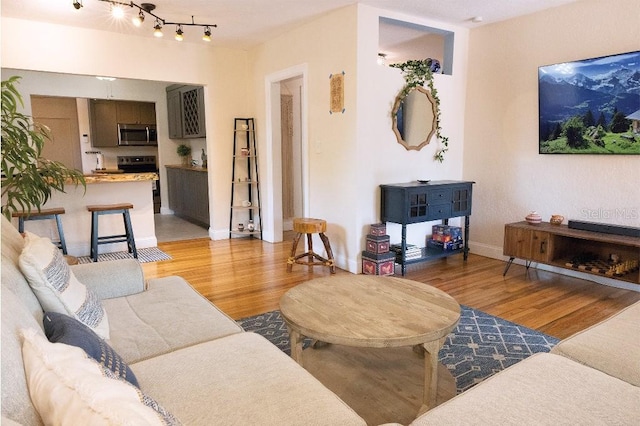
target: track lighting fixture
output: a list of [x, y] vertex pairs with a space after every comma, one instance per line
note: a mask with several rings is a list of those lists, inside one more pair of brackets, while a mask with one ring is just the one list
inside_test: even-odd
[[[171, 22], [161, 18], [152, 11], [157, 7], [151, 3], [142, 3], [139, 5], [133, 2], [123, 2], [115, 0], [97, 0], [99, 1], [106, 2], [110, 4], [112, 8], [112, 14], [120, 19], [125, 15], [124, 7], [138, 8], [138, 14], [132, 20], [133, 24], [138, 27], [142, 25], [145, 19], [145, 14], [150, 15], [155, 18], [153, 35], [159, 37], [163, 37], [162, 27], [166, 25], [176, 25], [176, 30], [175, 39], [181, 42], [184, 38], [183, 26], [196, 26], [204, 28], [204, 34], [201, 39], [208, 42], [211, 41], [211, 27], [216, 28], [217, 24], [203, 24], [195, 23], [193, 15], [191, 22]], [[83, 7], [82, 0], [73, 0], [73, 7], [77, 10]]]
[[153, 34], [154, 36], [159, 38], [163, 37], [162, 28], [162, 26], [159, 20], [160, 19], [156, 19], [154, 26], [154, 30]]
[[117, 4], [113, 4], [111, 10], [112, 16], [117, 19], [121, 19], [123, 18], [125, 14], [124, 10], [122, 6]]
[[209, 27], [210, 26], [206, 26], [204, 30], [204, 33], [202, 38], [204, 42], [205, 41], [210, 42], [211, 40], [211, 31]]
[[73, 0], [73, 5], [76, 10], [78, 10], [82, 8], [83, 7], [82, 0]]
[[137, 27], [140, 27], [144, 21], [145, 17], [143, 12], [140, 10], [137, 16], [135, 16], [132, 20], [133, 24]]

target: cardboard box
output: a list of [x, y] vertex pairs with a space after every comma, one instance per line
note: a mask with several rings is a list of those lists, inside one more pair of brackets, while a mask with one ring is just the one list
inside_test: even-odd
[[364, 250], [362, 253], [362, 273], [370, 275], [394, 275], [395, 265], [395, 254], [392, 252], [381, 254], [373, 254]]
[[386, 224], [382, 223], [378, 223], [376, 224], [372, 224], [370, 227], [370, 235], [379, 236], [385, 236], [386, 234]]
[[449, 236], [451, 240], [462, 239], [462, 229], [461, 227], [446, 225], [432, 225], [432, 238], [437, 241], [440, 239], [436, 239], [436, 236]]
[[427, 241], [427, 247], [432, 248], [438, 249], [446, 251], [450, 251], [462, 249], [464, 246], [464, 242], [461, 240], [442, 242], [431, 239]]
[[366, 251], [377, 254], [385, 253], [389, 252], [390, 242], [390, 237], [386, 235], [382, 236], [378, 236], [369, 234], [366, 238]]

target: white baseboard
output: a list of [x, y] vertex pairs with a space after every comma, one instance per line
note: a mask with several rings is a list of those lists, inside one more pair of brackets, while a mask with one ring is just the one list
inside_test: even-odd
[[[90, 242], [79, 243], [67, 242], [67, 250], [69, 255], [77, 257], [88, 256], [90, 255]], [[127, 244], [123, 242], [122, 243], [118, 243], [99, 245], [98, 250], [99, 253], [110, 253], [124, 251], [128, 250]], [[157, 238], [155, 237], [135, 238], [136, 249], [157, 247]]]

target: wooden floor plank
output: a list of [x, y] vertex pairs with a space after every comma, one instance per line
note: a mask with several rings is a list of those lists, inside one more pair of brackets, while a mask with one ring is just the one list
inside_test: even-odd
[[[531, 268], [527, 272], [523, 266], [513, 264], [506, 277], [502, 276], [505, 264], [501, 261], [471, 254], [465, 263], [460, 255], [408, 267], [406, 278], [434, 286], [450, 294], [460, 303], [560, 338], [565, 338], [606, 318], [640, 299], [640, 292], [619, 289], [571, 277]], [[317, 266], [312, 268], [295, 264], [291, 273], [286, 273], [286, 263], [291, 247], [291, 240], [273, 244], [253, 238], [214, 241], [203, 239], [160, 243], [159, 248], [172, 256], [172, 260], [142, 264], [146, 278], [180, 275], [190, 282], [192, 286], [233, 318], [237, 319], [277, 309], [280, 296], [295, 285], [314, 278], [330, 275], [329, 268]], [[345, 271], [338, 270], [338, 274], [349, 274]]]

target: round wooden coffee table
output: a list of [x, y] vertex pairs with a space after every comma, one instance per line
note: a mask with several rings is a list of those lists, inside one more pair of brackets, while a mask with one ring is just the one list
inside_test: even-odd
[[438, 353], [448, 335], [456, 325], [460, 317], [460, 306], [453, 298], [444, 292], [426, 284], [401, 278], [366, 275], [339, 275], [315, 279], [296, 286], [283, 295], [280, 301], [280, 309], [290, 334], [292, 358], [302, 365], [303, 341], [305, 337], [328, 343], [363, 348], [391, 348], [405, 346], [424, 349], [424, 386], [421, 411], [435, 407], [438, 382]]

